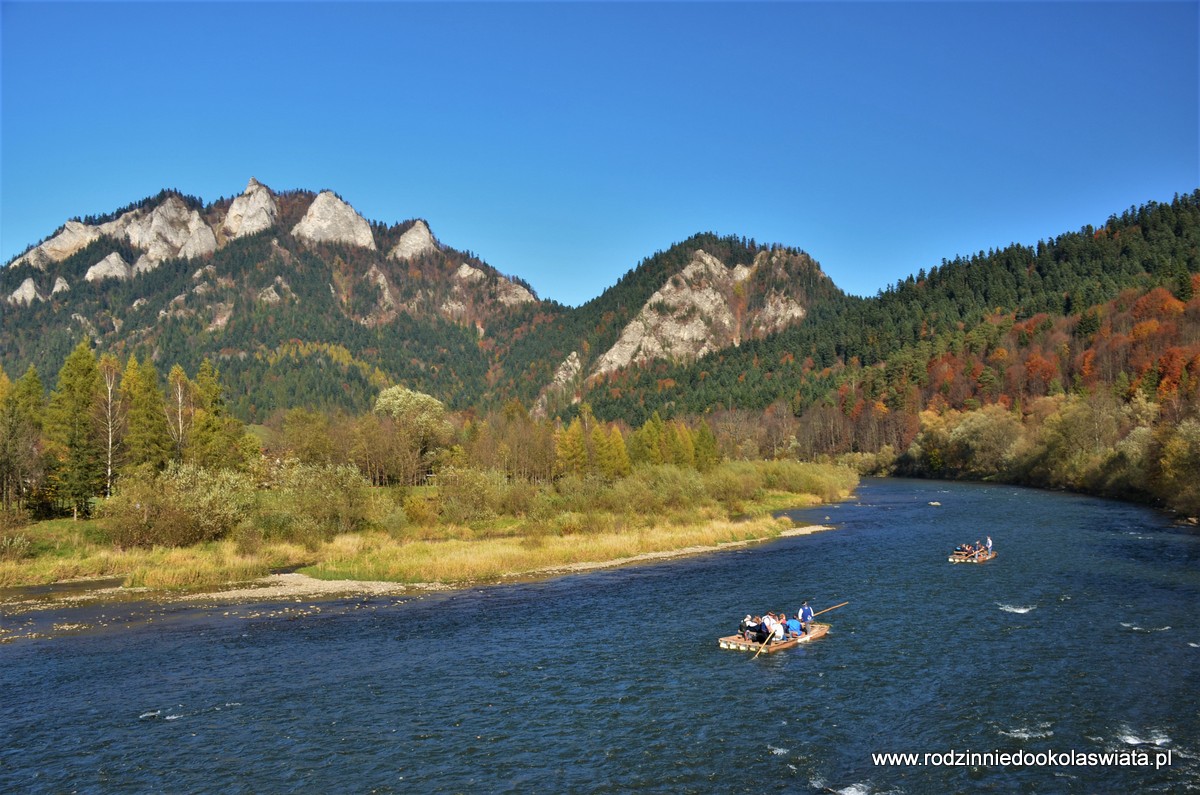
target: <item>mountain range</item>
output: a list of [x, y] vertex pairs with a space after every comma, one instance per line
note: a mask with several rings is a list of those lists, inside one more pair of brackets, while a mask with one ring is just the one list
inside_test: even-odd
[[50, 376], [81, 337], [89, 337], [98, 348], [153, 361], [162, 368], [178, 363], [193, 373], [205, 356], [221, 369], [233, 411], [251, 421], [292, 406], [360, 411], [385, 384], [401, 383], [437, 396], [456, 408], [493, 405], [515, 398], [544, 414], [567, 410], [600, 384], [657, 362], [686, 367], [700, 358], [802, 324], [815, 302], [843, 296], [814, 261], [799, 249], [707, 234], [694, 237], [646, 259], [595, 300], [574, 308], [538, 298], [528, 282], [502, 274], [473, 254], [443, 245], [423, 218], [389, 225], [367, 220], [333, 191], [274, 191], [252, 178], [240, 195], [208, 204], [170, 189], [100, 217], [74, 218], [0, 269], [0, 365], [15, 377], [31, 365]]
[[1200, 379], [1194, 296], [1200, 263], [1200, 190], [1112, 214], [1106, 222], [1037, 242], [944, 261], [863, 299], [843, 293], [800, 248], [701, 233], [645, 258], [596, 298], [576, 308], [540, 299], [529, 284], [439, 241], [424, 218], [389, 225], [367, 220], [333, 191], [275, 191], [251, 178], [241, 195], [208, 203], [169, 189], [100, 217], [74, 218], [0, 269], [0, 367], [14, 379], [34, 365], [47, 383], [82, 336], [98, 348], [156, 363], [160, 374], [177, 363], [193, 374], [206, 357], [220, 370], [231, 412], [256, 423], [285, 408], [364, 411], [383, 387], [397, 383], [436, 396], [453, 408], [486, 411], [515, 399], [542, 416], [569, 416], [586, 400], [598, 417], [640, 424], [651, 416], [769, 408], [809, 419], [840, 411], [843, 430], [818, 448], [847, 450], [908, 443], [917, 414], [930, 404], [969, 409], [999, 401], [1010, 404], [1102, 382], [1155, 397], [1161, 383], [1179, 384], [1190, 402]]

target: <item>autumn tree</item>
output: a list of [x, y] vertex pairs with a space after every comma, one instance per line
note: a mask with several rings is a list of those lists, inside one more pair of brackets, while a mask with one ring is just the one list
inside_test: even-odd
[[588, 453], [583, 430], [583, 425], [579, 417], [575, 417], [567, 427], [559, 433], [556, 446], [557, 464], [558, 473], [572, 475], [584, 475], [589, 469]]

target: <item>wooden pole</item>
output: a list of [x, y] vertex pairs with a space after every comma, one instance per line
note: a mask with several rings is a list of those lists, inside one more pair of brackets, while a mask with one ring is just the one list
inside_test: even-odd
[[756, 653], [752, 659], [756, 659], [759, 654], [765, 649], [775, 635], [774, 628], [772, 626], [772, 630], [765, 640], [761, 643], [759, 648]]
[[819, 615], [849, 604], [849, 602], [845, 602], [823, 610], [814, 614], [814, 618]]

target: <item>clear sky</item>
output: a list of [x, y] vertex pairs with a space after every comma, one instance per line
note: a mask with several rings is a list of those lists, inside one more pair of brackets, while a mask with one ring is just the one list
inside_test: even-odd
[[6, 262], [74, 216], [102, 214], [170, 187], [209, 201], [240, 193], [252, 176], [274, 189], [334, 190], [368, 219], [390, 223], [424, 217], [439, 240], [529, 281], [541, 296], [574, 305], [595, 297], [641, 259], [703, 230], [803, 248], [846, 291], [865, 296], [946, 258], [1055, 236], [1150, 200], [1165, 201], [1200, 187], [1200, 3], [1182, 2], [504, 3], [28, 3], [0, 2], [0, 261]]

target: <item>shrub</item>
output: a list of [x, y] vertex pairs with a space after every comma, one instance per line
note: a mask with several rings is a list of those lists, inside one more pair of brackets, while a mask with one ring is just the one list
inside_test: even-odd
[[368, 484], [355, 467], [344, 465], [330, 465], [294, 464], [285, 471], [281, 479], [282, 491], [293, 518], [290, 534], [293, 539], [311, 547], [340, 533], [356, 532], [366, 527], [368, 515]]
[[463, 468], [450, 467], [438, 472], [437, 482], [441, 503], [441, 511], [443, 518], [452, 523], [466, 523], [486, 519], [495, 515], [502, 486], [503, 476], [495, 473]]
[[19, 560], [29, 556], [32, 549], [32, 541], [24, 534], [0, 535], [0, 560]]
[[538, 486], [525, 478], [514, 478], [505, 484], [501, 490], [498, 507], [499, 512], [509, 516], [524, 517], [531, 513], [534, 509], [540, 490]]
[[28, 524], [30, 520], [29, 514], [19, 508], [13, 507], [14, 508], [0, 509], [0, 534], [12, 533]]
[[731, 509], [740, 510], [741, 503], [757, 498], [763, 486], [763, 476], [758, 467], [749, 462], [732, 461], [723, 464], [711, 470], [703, 476], [704, 489], [709, 496]]
[[436, 502], [416, 494], [410, 494], [405, 497], [402, 504], [403, 511], [408, 521], [415, 525], [426, 527], [436, 524], [438, 517], [438, 508]]
[[256, 499], [252, 482], [246, 475], [229, 470], [211, 471], [190, 465], [172, 464], [167, 470], [147, 480], [124, 479], [118, 494], [100, 505], [100, 514], [108, 519], [112, 541], [120, 547], [152, 546], [185, 546], [218, 539], [227, 535], [253, 512]]
[[815, 495], [825, 501], [833, 501], [854, 487], [858, 481], [858, 476], [853, 470], [792, 461], [766, 461], [762, 466], [764, 485], [768, 489]]
[[605, 483], [597, 477], [590, 476], [584, 477], [577, 475], [567, 475], [560, 478], [555, 484], [555, 490], [559, 498], [557, 502], [560, 511], [582, 512], [593, 510], [602, 504], [607, 489]]
[[629, 479], [641, 482], [649, 492], [657, 498], [657, 504], [664, 508], [676, 509], [693, 507], [704, 500], [705, 494], [700, 474], [694, 470], [671, 465], [648, 466], [643, 465], [636, 468]]

